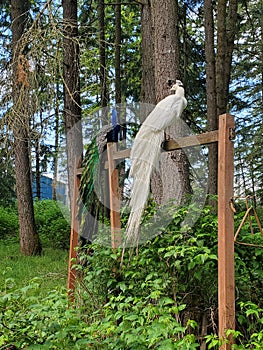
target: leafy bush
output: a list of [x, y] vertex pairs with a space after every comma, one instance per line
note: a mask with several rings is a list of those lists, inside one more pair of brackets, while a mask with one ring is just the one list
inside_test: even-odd
[[0, 207], [0, 239], [6, 238], [13, 237], [17, 235], [19, 226], [18, 221], [17, 211], [15, 208], [11, 207], [3, 208], [5, 207]]
[[[125, 251], [122, 262], [122, 250], [115, 250], [94, 244], [79, 252], [79, 260], [87, 262], [76, 266], [81, 272], [82, 277], [76, 291], [76, 308], [68, 308], [65, 291], [51, 291], [47, 297], [39, 299], [39, 280], [33, 280], [29, 286], [12, 291], [12, 281], [7, 278], [0, 296], [0, 349], [4, 349], [13, 344], [20, 349], [64, 349], [125, 350], [168, 349], [193, 350], [199, 348], [201, 341], [206, 342], [208, 349], [217, 349], [227, 340], [217, 338], [217, 216], [211, 213], [209, 208], [204, 208], [198, 221], [193, 228], [182, 229], [180, 224], [187, 212], [186, 208], [175, 211], [174, 220], [162, 235], [138, 248], [138, 253], [131, 250]], [[231, 350], [252, 349], [263, 349], [263, 335], [262, 331], [263, 317], [262, 279], [263, 275], [262, 264], [263, 250], [252, 246], [236, 245], [236, 255], [237, 325], [236, 330], [228, 330], [226, 334], [231, 334], [236, 341]], [[244, 241], [255, 239], [258, 244], [262, 243], [257, 235], [253, 237], [245, 229], [242, 233]], [[201, 332], [205, 324], [209, 324], [206, 335]]]
[[42, 200], [34, 202], [35, 219], [38, 233], [39, 233], [42, 242], [57, 248], [68, 249], [69, 245], [70, 227], [68, 218], [69, 214], [66, 207], [64, 207], [55, 201], [51, 200]]
[[[70, 227], [69, 214], [67, 208], [59, 204], [55, 201], [49, 200], [42, 200], [34, 203], [35, 219], [38, 232], [43, 243], [56, 248], [68, 249], [69, 245]], [[19, 226], [18, 215], [16, 207], [0, 207], [0, 239], [13, 237], [17, 237]]]
[[[149, 300], [126, 300], [117, 297], [104, 307], [104, 315], [97, 311], [85, 317], [85, 321], [80, 309], [68, 307], [65, 291], [51, 291], [47, 297], [40, 299], [38, 278], [33, 280], [28, 286], [15, 290], [10, 290], [8, 286], [13, 284], [7, 279], [5, 285], [5, 289], [0, 295], [0, 350], [13, 345], [20, 349], [39, 349], [41, 344], [41, 349], [61, 349], [65, 350], [78, 349], [137, 349], [163, 349], [196, 349], [198, 345], [191, 334], [186, 334], [188, 329], [195, 326], [195, 322], [190, 322], [186, 327], [182, 327], [173, 315], [178, 313], [185, 306], [175, 307], [172, 300], [162, 297], [158, 303]], [[119, 313], [112, 309], [114, 304], [119, 306]]]
[[7, 148], [12, 147], [11, 144], [7, 145], [6, 143], [6, 148], [1, 145], [0, 154], [0, 194], [1, 192], [0, 201], [0, 206], [4, 207], [8, 206], [12, 206], [14, 205], [16, 200], [15, 185], [15, 178], [14, 173], [13, 160], [9, 158], [11, 152], [7, 151]]
[[[208, 324], [207, 332], [211, 335], [207, 339], [211, 349], [216, 349], [222, 341], [213, 335], [217, 330], [217, 297], [217, 215], [213, 214], [209, 208], [204, 208], [197, 223], [191, 228], [182, 229], [180, 225], [187, 212], [187, 208], [175, 209], [174, 220], [164, 232], [153, 240], [138, 248], [138, 254], [131, 250], [125, 252], [121, 268], [121, 251], [94, 245], [88, 247], [92, 254], [87, 257], [85, 252], [80, 256], [80, 260], [87, 260], [86, 266], [82, 272], [84, 276], [79, 288], [78, 295], [80, 295], [79, 304], [84, 306], [89, 314], [94, 315], [94, 323], [97, 328], [93, 344], [94, 348], [104, 345], [105, 349], [194, 349], [197, 345], [196, 339], [205, 339], [202, 329]], [[250, 321], [241, 307], [240, 301], [253, 300], [256, 306], [260, 308], [263, 301], [261, 293], [262, 289], [263, 271], [262, 267], [263, 250], [244, 246], [236, 246], [236, 286], [238, 294], [237, 317], [237, 331], [232, 335], [238, 338], [234, 349], [241, 349], [244, 344], [255, 344], [253, 331], [248, 329]], [[260, 340], [261, 329], [257, 326], [254, 330], [257, 336]], [[250, 240], [254, 239], [258, 243], [259, 237], [248, 235]], [[263, 345], [263, 338], [257, 343]], [[84, 266], [78, 266], [82, 271]], [[256, 325], [261, 325], [259, 320]], [[96, 318], [96, 309], [98, 314]]]
[[61, 291], [57, 290], [51, 291], [47, 297], [43, 298], [39, 296], [40, 292], [38, 279], [33, 279], [29, 285], [17, 290], [8, 290], [9, 281], [6, 282], [7, 289], [0, 294], [0, 349], [6, 349], [13, 344], [18, 349], [40, 349], [58, 349], [68, 350], [75, 349], [85, 349], [85, 345], [89, 341], [84, 337], [88, 332], [87, 330], [88, 326], [81, 318], [79, 313], [76, 309], [68, 308], [65, 290]]
[[[126, 297], [122, 294], [110, 297], [109, 301], [101, 308], [88, 314], [84, 314], [84, 310], [71, 307], [69, 308], [65, 290], [53, 290], [45, 297], [40, 297], [40, 284], [37, 278], [33, 279], [28, 286], [18, 289], [12, 289], [12, 282], [8, 277], [0, 294], [0, 350], [9, 349], [12, 345], [19, 349], [25, 349], [62, 350], [83, 350], [89, 348], [95, 350], [105, 349], [124, 350], [144, 350], [148, 349], [169, 350], [193, 350], [199, 347], [191, 331], [198, 325], [193, 321], [189, 321], [184, 328], [178, 321], [181, 312], [185, 309], [185, 305], [175, 306], [173, 300], [164, 296], [160, 297], [155, 293], [147, 298]], [[262, 349], [263, 341], [262, 325], [263, 321], [262, 309], [258, 308], [255, 304], [248, 302], [241, 305], [245, 317], [249, 317], [253, 322], [250, 328], [261, 327], [257, 332], [252, 332], [247, 339], [238, 331], [229, 330], [226, 334], [232, 334], [237, 343], [230, 348], [235, 350], [250, 349]], [[209, 334], [206, 338], [208, 349], [217, 349], [226, 341], [213, 334]]]
[[122, 251], [117, 250], [113, 253], [110, 249], [94, 245], [92, 247], [93, 254], [87, 257], [85, 252], [82, 260], [87, 259], [87, 265], [84, 271], [84, 276], [80, 288], [80, 305], [84, 305], [88, 313], [95, 314], [95, 309], [99, 311], [102, 321], [95, 318], [97, 329], [93, 344], [94, 348], [111, 349], [192, 349], [200, 347], [194, 335], [199, 335], [204, 314], [209, 318], [208, 310], [212, 309], [216, 315], [217, 285], [217, 249], [216, 245], [217, 233], [217, 218], [210, 213], [209, 209], [205, 209], [199, 222], [194, 229], [182, 230], [180, 224], [188, 210], [184, 208], [176, 212], [173, 221], [163, 234], [139, 247], [138, 254], [131, 255], [133, 251], [126, 251], [121, 268], [120, 267]]

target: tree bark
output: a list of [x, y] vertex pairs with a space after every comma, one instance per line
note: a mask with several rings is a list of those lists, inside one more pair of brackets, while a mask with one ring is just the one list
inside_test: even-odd
[[[215, 58], [214, 28], [213, 7], [212, 0], [205, 0], [204, 3], [205, 29], [205, 45], [206, 67], [206, 79], [207, 101], [207, 127], [208, 131], [217, 130], [218, 128], [218, 117], [217, 113], [216, 92], [216, 81]], [[209, 194], [217, 194], [217, 183], [218, 161], [218, 150], [217, 143], [208, 146], [209, 153], [208, 154], [208, 190], [207, 188]]]
[[226, 60], [227, 45], [226, 36], [226, 14], [227, 0], [218, 0], [217, 11], [217, 43], [216, 66], [216, 81], [217, 103], [217, 113], [218, 115], [226, 113], [227, 101], [227, 97], [225, 93], [226, 91], [226, 83], [227, 79], [226, 74], [226, 64], [225, 66]]
[[38, 136], [35, 140], [35, 150], [36, 164], [35, 175], [36, 191], [36, 195], [37, 199], [41, 200], [41, 178], [40, 161], [40, 144]]
[[167, 0], [165, 1], [153, 1], [152, 4], [153, 14], [154, 36], [155, 77], [156, 102], [158, 102], [162, 99], [170, 94], [171, 82], [175, 82], [176, 79], [179, 79], [179, 44], [178, 21], [178, 5], [177, 1], [171, 0]]
[[226, 48], [225, 71], [226, 76], [225, 85], [225, 93], [227, 97], [227, 103], [229, 99], [229, 87], [231, 78], [232, 64], [232, 59], [234, 47], [234, 43], [236, 36], [238, 28], [238, 0], [230, 0], [229, 3], [227, 16], [226, 27], [226, 39], [227, 43]]
[[217, 44], [216, 67], [216, 78], [217, 100], [217, 114], [219, 115], [227, 112], [227, 106], [229, 98], [229, 85], [231, 76], [232, 58], [234, 43], [237, 31], [237, 0], [232, 0], [228, 2], [225, 0], [218, 0], [217, 12], [217, 22], [218, 26], [217, 33]]
[[77, 25], [77, 0], [62, 0], [63, 9], [64, 51], [64, 118], [66, 133], [67, 160], [68, 172], [69, 196], [71, 202], [74, 184], [74, 170], [75, 166], [79, 166], [81, 162], [82, 151], [83, 147], [82, 140], [80, 94], [79, 60], [78, 26]]
[[[99, 28], [99, 45], [100, 67], [100, 83], [101, 103], [101, 107], [106, 107], [108, 102], [107, 80], [106, 59], [106, 54], [105, 33], [105, 5], [104, 0], [99, 0], [98, 10]], [[104, 124], [107, 122], [103, 120]]]
[[142, 6], [141, 14], [142, 20], [142, 77], [141, 98], [141, 102], [151, 104], [156, 104], [155, 91], [155, 84], [154, 61], [154, 39], [153, 41], [154, 34], [152, 17], [150, 0], [145, 0]]
[[[152, 2], [153, 10], [154, 37], [155, 77], [155, 85], [156, 103], [170, 94], [171, 85], [180, 77], [179, 66], [179, 43], [178, 20], [178, 2], [173, 0], [167, 0], [163, 2], [159, 1]], [[178, 204], [182, 203], [186, 194], [191, 192], [189, 177], [189, 169], [187, 160], [184, 152], [180, 150], [171, 152], [163, 153], [161, 158], [160, 171], [155, 171], [152, 177], [151, 185], [154, 198], [157, 203], [166, 203], [172, 199]], [[166, 137], [175, 139], [183, 135], [183, 124], [178, 121], [176, 125], [165, 130]]]
[[58, 161], [59, 141], [59, 120], [60, 122], [59, 113], [59, 85], [57, 82], [56, 87], [56, 93], [55, 120], [55, 124], [54, 128], [55, 136], [55, 140], [53, 158], [53, 165], [54, 169], [53, 174], [52, 193], [52, 198], [53, 200], [57, 200], [57, 193], [58, 173]]
[[29, 113], [27, 108], [29, 97], [29, 84], [27, 75], [28, 71], [28, 62], [25, 56], [25, 48], [22, 44], [21, 39], [26, 27], [30, 5], [29, 1], [23, 0], [11, 0], [11, 7], [12, 29], [12, 49], [13, 69], [14, 73], [13, 80], [13, 123], [14, 145], [15, 163], [16, 185], [17, 199], [20, 230], [20, 249], [22, 254], [27, 255], [40, 255], [42, 250], [39, 236], [37, 235], [34, 217], [34, 213], [32, 193], [31, 170], [30, 158], [29, 135]]
[[[216, 57], [215, 55], [213, 46], [214, 36], [214, 24], [212, 1], [210, 0], [205, 0], [204, 4], [205, 16], [205, 23], [206, 45], [205, 49], [206, 55], [206, 73], [207, 97], [208, 130], [213, 130], [218, 128], [218, 116], [227, 112], [228, 108], [229, 94], [229, 87], [231, 75], [232, 57], [235, 37], [237, 32], [237, 0], [225, 1], [227, 0], [218, 0], [217, 7], [217, 44]], [[217, 179], [218, 165], [217, 160], [218, 156], [217, 145], [211, 145], [209, 148], [208, 166], [209, 170], [208, 185], [208, 193], [213, 194], [217, 194]], [[215, 58], [215, 64], [214, 62], [213, 55]]]
[[115, 11], [115, 63], [115, 100], [116, 104], [120, 104], [121, 102], [121, 2], [120, 0], [116, 0]]

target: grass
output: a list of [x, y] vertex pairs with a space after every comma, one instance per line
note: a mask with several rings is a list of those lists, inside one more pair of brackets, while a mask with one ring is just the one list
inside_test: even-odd
[[68, 251], [48, 247], [44, 247], [43, 252], [41, 256], [23, 256], [20, 252], [19, 243], [9, 240], [5, 241], [0, 239], [0, 260], [1, 264], [0, 279], [0, 292], [6, 288], [6, 283], [8, 283], [9, 287], [16, 288], [20, 288], [29, 284], [32, 279], [38, 278], [38, 281], [41, 285], [41, 294], [46, 295], [52, 290], [58, 287], [66, 287], [67, 275]]

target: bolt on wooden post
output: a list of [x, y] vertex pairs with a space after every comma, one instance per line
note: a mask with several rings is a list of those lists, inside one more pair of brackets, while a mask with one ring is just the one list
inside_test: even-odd
[[[219, 337], [224, 338], [227, 329], [235, 329], [235, 287], [234, 264], [234, 215], [230, 205], [233, 195], [234, 159], [234, 146], [233, 142], [234, 126], [234, 117], [227, 114], [219, 116], [218, 156], [218, 291]], [[226, 344], [225, 341], [219, 350], [231, 350], [232, 339], [230, 338]]]

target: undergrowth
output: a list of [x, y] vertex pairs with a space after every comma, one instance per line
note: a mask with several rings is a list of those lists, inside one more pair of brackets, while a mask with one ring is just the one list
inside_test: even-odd
[[[219, 349], [220, 344], [227, 340], [217, 338], [217, 218], [208, 208], [203, 209], [200, 218], [194, 227], [182, 230], [180, 225], [187, 211], [185, 207], [175, 213], [172, 223], [161, 235], [139, 247], [138, 251], [127, 250], [121, 267], [121, 250], [114, 250], [94, 244], [82, 249], [79, 253], [78, 276], [78, 286], [76, 292], [75, 304], [69, 307], [65, 288], [51, 288], [48, 293], [42, 296], [43, 278], [34, 278], [23, 287], [19, 287], [10, 282], [7, 268], [0, 296], [0, 349], [6, 349], [12, 345], [19, 349], [95, 349], [133, 350], [156, 349], [162, 350], [178, 349], [183, 350], [200, 348], [200, 344], [206, 344], [207, 349]], [[236, 330], [228, 330], [236, 342], [231, 349], [263, 349], [263, 301], [262, 292], [263, 270], [262, 266], [263, 250], [249, 245], [235, 245], [236, 291]], [[263, 243], [260, 233], [256, 229], [253, 237], [245, 224], [238, 238], [245, 243], [254, 241], [259, 245]], [[237, 227], [244, 213], [238, 215], [236, 219]]]
[[[89, 255], [84, 252], [80, 257], [85, 263], [78, 266], [81, 277], [79, 289], [79, 305], [85, 308], [89, 314], [93, 315], [93, 322], [97, 329], [92, 344], [93, 348], [118, 349], [196, 349], [206, 341], [209, 349], [217, 349], [223, 340], [217, 337], [218, 310], [217, 297], [217, 216], [212, 213], [209, 208], [204, 208], [197, 223], [192, 228], [182, 229], [180, 224], [187, 213], [186, 207], [175, 211], [174, 219], [162, 234], [144, 245], [139, 246], [138, 253], [130, 250], [125, 253], [124, 260], [121, 267], [121, 251], [104, 248], [94, 245], [88, 247]], [[230, 330], [233, 338], [237, 338], [234, 348], [238, 349], [251, 348], [263, 348], [262, 331], [262, 286], [263, 270], [262, 266], [263, 250], [258, 247], [252, 247], [248, 245], [237, 245], [235, 256], [236, 261], [237, 321], [236, 331]], [[263, 243], [262, 235], [255, 229], [253, 237], [245, 224], [240, 233], [240, 241]], [[236, 226], [238, 226], [244, 214], [240, 213], [236, 218]], [[252, 218], [253, 225], [256, 227], [254, 218]], [[254, 309], [258, 312], [256, 316]]]

